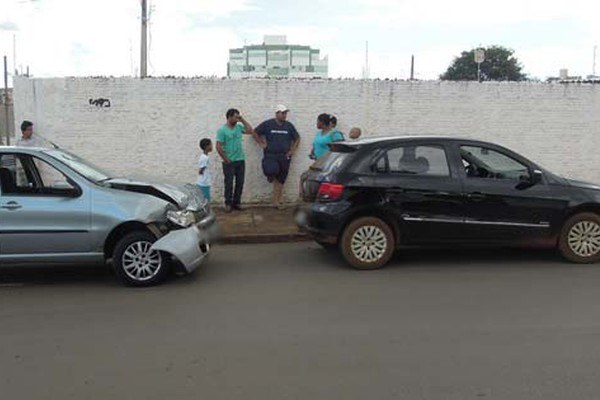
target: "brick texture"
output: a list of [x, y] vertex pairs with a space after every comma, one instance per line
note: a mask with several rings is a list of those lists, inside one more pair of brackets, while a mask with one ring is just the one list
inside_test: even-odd
[[[15, 125], [25, 118], [34, 121], [37, 132], [114, 173], [157, 181], [192, 182], [196, 180], [196, 161], [199, 154], [198, 140], [204, 137], [215, 139], [217, 128], [225, 122], [224, 113], [230, 107], [238, 108], [254, 126], [273, 115], [274, 105], [284, 103], [291, 109], [289, 120], [295, 124], [302, 137], [301, 149], [293, 161], [285, 192], [287, 201], [296, 201], [299, 174], [310, 165], [309, 155], [317, 114], [328, 112], [338, 116], [341, 130], [346, 132], [353, 126], [362, 127], [364, 136], [389, 135], [441, 135], [466, 137], [491, 141], [507, 146], [559, 174], [585, 180], [600, 181], [600, 86], [589, 84], [438, 82], [323, 80], [288, 81], [150, 78], [142, 80], [131, 78], [68, 78], [38, 79], [15, 77]], [[272, 190], [260, 170], [261, 151], [250, 136], [245, 139], [246, 163], [246, 182], [243, 202], [268, 202]], [[223, 177], [219, 158], [215, 151], [211, 155], [213, 174], [213, 198], [218, 202], [222, 200]], [[90, 100], [109, 99], [111, 106], [90, 104]]]

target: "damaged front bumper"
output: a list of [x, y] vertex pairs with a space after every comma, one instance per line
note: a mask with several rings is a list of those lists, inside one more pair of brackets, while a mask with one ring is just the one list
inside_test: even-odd
[[176, 258], [183, 266], [188, 273], [190, 273], [198, 268], [204, 259], [209, 254], [210, 248], [210, 243], [214, 241], [219, 235], [219, 229], [213, 212], [201, 221], [187, 228], [174, 230], [161, 237], [153, 245], [151, 249], [165, 252]]

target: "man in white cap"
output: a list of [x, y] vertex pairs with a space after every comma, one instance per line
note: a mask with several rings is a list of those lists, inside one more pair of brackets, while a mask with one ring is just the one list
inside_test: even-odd
[[264, 150], [264, 156], [262, 162], [263, 173], [267, 177], [268, 181], [273, 183], [273, 205], [279, 209], [283, 209], [283, 186], [287, 178], [292, 157], [298, 148], [300, 141], [300, 137], [294, 125], [287, 120], [287, 115], [289, 110], [284, 104], [278, 104], [275, 109], [275, 118], [267, 120], [254, 129], [258, 136], [255, 138]]

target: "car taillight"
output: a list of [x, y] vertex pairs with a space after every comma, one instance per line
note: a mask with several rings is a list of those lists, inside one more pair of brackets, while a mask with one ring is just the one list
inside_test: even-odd
[[344, 189], [344, 185], [340, 184], [330, 183], [321, 183], [318, 193], [318, 201], [336, 201], [340, 199], [342, 195]]

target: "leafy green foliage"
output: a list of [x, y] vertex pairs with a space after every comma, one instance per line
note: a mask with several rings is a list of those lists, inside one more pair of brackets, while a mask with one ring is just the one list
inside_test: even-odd
[[[482, 81], [520, 81], [528, 79], [522, 71], [522, 67], [517, 58], [513, 55], [515, 51], [499, 46], [491, 46], [484, 48], [485, 54], [485, 60], [480, 64]], [[475, 49], [462, 52], [460, 57], [455, 58], [445, 73], [440, 76], [440, 80], [477, 80], [477, 64], [475, 61]]]

